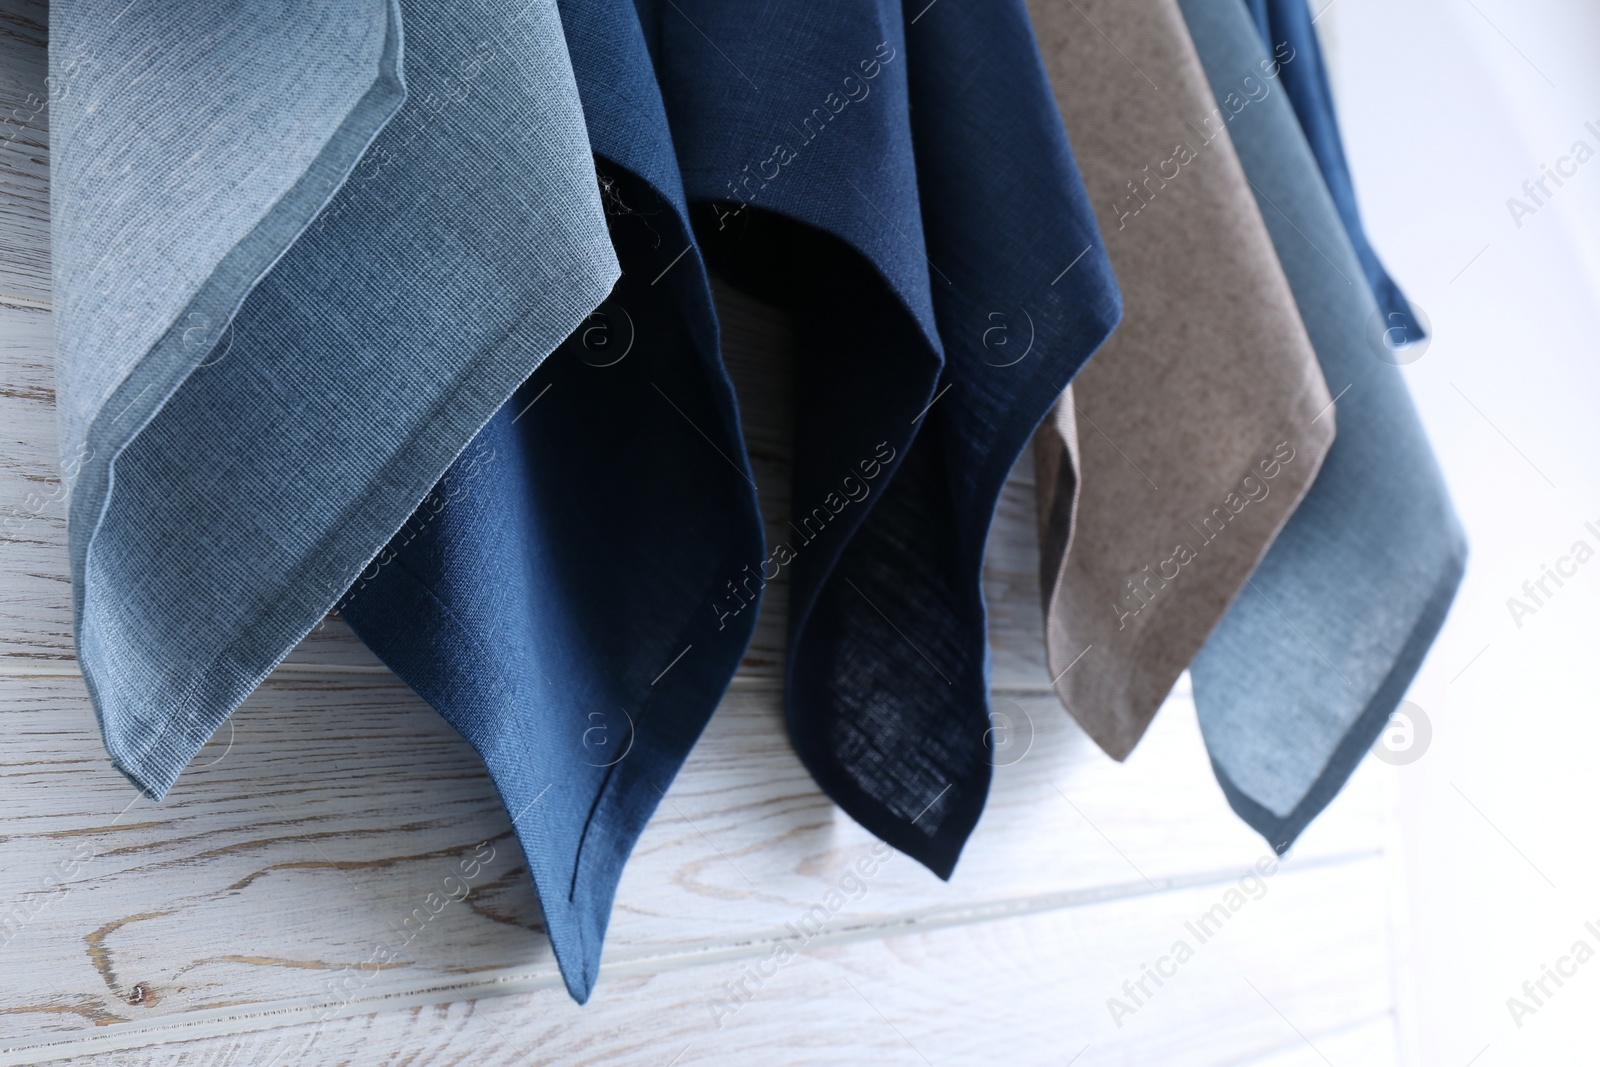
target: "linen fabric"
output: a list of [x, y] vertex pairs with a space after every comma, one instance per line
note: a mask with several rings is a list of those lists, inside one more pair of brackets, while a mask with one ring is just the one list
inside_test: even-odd
[[120, 10], [69, 0], [51, 7], [51, 64], [65, 90], [52, 103], [52, 214], [61, 444], [66, 469], [79, 468], [68, 519], [78, 657], [113, 761], [139, 788], [158, 799], [224, 718], [325, 613], [504, 399], [604, 296], [617, 275], [559, 22], [551, 7], [491, 2], [216, 4], [202, 8], [156, 0]]
[[[1103, 750], [1120, 761], [1132, 751], [1164, 699], [1311, 485], [1334, 435], [1335, 411], [1292, 295], [1174, 0], [1030, 0], [1035, 31], [1122, 289], [1127, 310], [1114, 335], [1078, 377], [1057, 410], [1076, 408], [1080, 470], [1065, 475], [1080, 491], [1068, 549], [1064, 516], [1042, 506], [1041, 555], [1049, 669], [1062, 702]], [[1042, 473], [1061, 468], [1066, 439], [1050, 420], [1035, 438]], [[1071, 488], [1047, 488], [1040, 498], [1063, 498]]]
[[641, 832], [713, 712], [747, 646], [758, 612], [712, 610], [763, 561], [763, 533], [731, 386], [722, 368], [708, 281], [690, 226], [672, 138], [632, 0], [564, 0], [560, 7], [622, 276], [606, 301], [495, 417], [339, 605], [358, 636], [476, 747], [502, 797], [526, 858], [554, 951], [571, 997], [586, 1002], [598, 974], [604, 937], [622, 867]]
[[1043, 415], [1121, 314], [1119, 297], [1020, 0], [905, 5], [889, 0], [839, 0], [755, 8], [729, 0], [645, 0], [640, 3], [689, 197], [711, 266], [735, 286], [791, 313], [797, 322], [791, 536], [724, 594], [718, 613], [751, 611], [753, 591], [787, 567], [791, 582], [785, 697], [789, 731], [797, 752], [822, 788], [865, 828], [947, 878], [982, 810], [990, 777], [986, 616], [980, 581], [985, 541], [1001, 485]]
[[1363, 331], [1377, 304], [1285, 94], [1274, 89], [1265, 72], [1299, 59], [1267, 56], [1246, 10], [1234, 0], [1178, 0], [1216, 98], [1231, 118], [1229, 130], [1330, 388], [1339, 402], [1339, 432], [1314, 485], [1196, 658], [1191, 673], [1202, 732], [1220, 783], [1234, 809], [1281, 853], [1337, 793], [1401, 699], [1442, 623], [1462, 576], [1467, 551], [1464, 536], [1398, 368], [1381, 358]]
[[1378, 258], [1361, 223], [1352, 177], [1344, 152], [1325, 61], [1307, 0], [1245, 0], [1267, 50], [1295, 57], [1282, 66], [1282, 83], [1365, 275], [1373, 291], [1382, 319], [1380, 333], [1387, 330], [1389, 338], [1408, 345], [1426, 336], [1426, 330], [1413, 309]]

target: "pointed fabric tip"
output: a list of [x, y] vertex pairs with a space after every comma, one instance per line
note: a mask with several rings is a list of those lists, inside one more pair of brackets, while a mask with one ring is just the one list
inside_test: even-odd
[[[754, 630], [762, 590], [749, 576], [765, 557], [759, 513], [730, 383], [721, 364], [709, 285], [687, 217], [671, 136], [631, 0], [562, 4], [561, 15], [595, 158], [587, 182], [601, 191], [622, 276], [605, 300], [495, 415], [340, 607], [362, 640], [478, 750], [513, 822], [567, 989], [580, 1004], [590, 997], [623, 864], [732, 679]], [[530, 248], [500, 264], [513, 277], [539, 250]]]
[[[129, 4], [112, 18], [103, 5], [65, 0], [50, 7], [52, 83], [71, 87], [51, 99], [52, 247], [61, 454], [73, 491], [68, 535], [78, 659], [112, 760], [148, 795], [159, 798], [226, 717], [326, 613], [506, 398], [607, 293], [616, 277], [575, 88], [553, 8], [537, 5], [512, 18], [492, 3], [311, 2], [294, 6]], [[450, 270], [424, 269], [445, 247]], [[195, 49], [197, 40], [228, 41], [228, 48]], [[463, 184], [461, 159], [481, 157]]]
[[[1389, 354], [1365, 329], [1378, 309], [1321, 173], [1284, 93], [1273, 87], [1231, 117], [1228, 128], [1246, 174], [1262, 199], [1262, 213], [1327, 381], [1341, 388], [1338, 433], [1314, 484], [1190, 668], [1201, 729], [1221, 784], [1235, 810], [1276, 847], [1286, 848], [1340, 790], [1405, 693], [1444, 620], [1465, 569], [1466, 541], [1414, 406]], [[1218, 103], [1235, 91], [1241, 72], [1274, 69], [1240, 0], [1179, 0]]]
[[[1121, 316], [1119, 295], [1020, 1], [933, 6], [913, 21], [894, 0], [835, 5], [767, 5], [759, 14], [729, 0], [656, 0], [655, 56], [675, 142], [709, 262], [735, 286], [790, 312], [797, 324], [786, 716], [795, 750], [823, 790], [865, 829], [947, 878], [982, 811], [991, 777], [987, 619], [981, 582], [984, 546], [1001, 487], [1036, 425]], [[759, 92], [728, 76], [729, 56], [762, 86]], [[1005, 86], [1004, 92], [970, 92], [972, 85]]]
[[[1173, 0], [1081, 0], [1077, 10], [1050, 0], [1034, 0], [1034, 21], [1065, 124], [1093, 202], [1113, 207], [1103, 226], [1113, 265], [1122, 279], [1129, 310], [1116, 332], [1080, 375], [1035, 439], [1040, 489], [1040, 546], [1049, 670], [1062, 702], [1096, 743], [1118, 762], [1128, 758], [1180, 677], [1313, 483], [1335, 433], [1331, 397], [1256, 202], [1227, 136], [1172, 143], [1168, 132], [1213, 109], [1211, 88]], [[1085, 17], [1124, 46], [1124, 55], [1083, 30]], [[1082, 483], [1077, 507], [1063, 506]], [[1164, 88], [1151, 93], [1146, 76]], [[1080, 454], [1074, 471], [1068, 448]]]

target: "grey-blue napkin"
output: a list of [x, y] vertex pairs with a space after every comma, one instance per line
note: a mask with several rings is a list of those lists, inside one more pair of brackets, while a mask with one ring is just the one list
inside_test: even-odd
[[1225, 124], [1251, 184], [1338, 410], [1338, 433], [1312, 488], [1191, 666], [1199, 722], [1219, 781], [1234, 809], [1281, 853], [1338, 792], [1404, 694], [1447, 614], [1465, 566], [1466, 541], [1400, 371], [1372, 331], [1378, 305], [1278, 77], [1293, 53], [1268, 56], [1246, 8], [1236, 0], [1179, 0], [1218, 105], [1192, 124], [1210, 135]]
[[79, 469], [68, 520], [78, 658], [113, 760], [141, 789], [158, 798], [217, 726], [335, 602], [505, 399], [608, 292], [617, 276], [577, 93], [555, 5], [466, 0], [182, 4], [164, 0], [117, 6], [67, 0], [51, 5], [53, 254], [61, 449], [66, 470]]

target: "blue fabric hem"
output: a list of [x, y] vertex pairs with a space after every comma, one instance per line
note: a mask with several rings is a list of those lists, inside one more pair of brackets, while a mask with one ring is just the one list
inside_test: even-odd
[[[700, 609], [690, 617], [699, 620], [678, 633], [683, 644], [724, 648], [720, 657], [692, 660], [671, 673], [665, 687], [654, 690], [634, 721], [635, 735], [627, 756], [612, 766], [583, 810], [587, 813], [572, 860], [572, 876], [553, 886], [536, 872], [548, 865], [537, 833], [513, 824], [568, 994], [580, 1005], [588, 1000], [599, 974], [604, 937], [617, 884], [636, 840], [710, 718], [709, 714], [684, 728], [657, 710], [681, 702], [703, 703], [707, 691], [724, 694], [753, 636], [755, 612], [737, 641], [710, 640], [705, 633], [714, 614]], [[436, 639], [431, 624], [448, 624], [460, 640], [476, 644], [476, 638], [424, 580], [397, 558], [388, 565], [400, 582], [377, 583], [363, 590], [364, 610], [372, 617], [385, 619], [383, 633], [375, 633], [353, 618], [346, 619], [379, 658], [425, 701], [436, 708], [459, 706], [460, 693], [445, 693], [413, 673], [408, 649], [430, 646]], [[521, 800], [506, 797], [500, 782], [522, 782], [525, 769], [514, 765], [448, 714], [445, 721], [481, 756], [507, 817], [525, 815]], [[483, 656], [477, 662], [495, 676], [488, 688], [505, 695], [516, 690], [493, 657]], [[629, 832], [590, 833], [599, 820], [611, 825], [620, 817], [630, 826]], [[725, 555], [719, 568], [729, 570], [746, 560], [743, 549]], [[432, 620], [415, 608], [414, 596], [435, 604], [439, 612]], [[705, 609], [718, 597], [712, 589], [698, 607]]]
[[[213, 731], [294, 646], [272, 647], [261, 667], [230, 665], [221, 678], [209, 679], [210, 707], [226, 706], [216, 721], [175, 737], [158, 732], [145, 747], [128, 750], [114, 731], [107, 731], [105, 696], [95, 676], [93, 656], [84, 656], [82, 627], [89, 560], [96, 534], [108, 508], [115, 485], [114, 467], [116, 458], [159, 413], [162, 407], [209, 353], [184, 344], [185, 322], [230, 322], [252, 290], [318, 216], [407, 97], [403, 72], [403, 32], [399, 0], [388, 0], [389, 20], [377, 77], [302, 176], [244, 239], [229, 252], [161, 339], [110, 396], [87, 434], [88, 450], [71, 502], [69, 537], [76, 648], [91, 702], [114, 766], [150, 799], [160, 800]], [[272, 630], [299, 627], [302, 638], [315, 624], [319, 616], [279, 620]], [[236, 659], [237, 641], [218, 654], [214, 664]], [[337, 590], [327, 599], [329, 608], [337, 598]], [[282, 602], [268, 598], [269, 608]]]
[[1264, 837], [1277, 854], [1282, 855], [1340, 791], [1378, 737], [1408, 689], [1445, 620], [1465, 572], [1466, 542], [1458, 533], [1458, 549], [1450, 558], [1450, 566], [1434, 589], [1387, 677], [1340, 743], [1323, 770], [1294, 809], [1282, 816], [1261, 804], [1239, 788], [1213, 756], [1211, 760], [1215, 775], [1231, 807], [1242, 819]]

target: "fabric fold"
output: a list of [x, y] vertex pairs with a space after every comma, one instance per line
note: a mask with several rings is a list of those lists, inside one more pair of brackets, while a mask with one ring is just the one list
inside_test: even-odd
[[1466, 541], [1399, 368], [1372, 345], [1365, 329], [1378, 306], [1287, 97], [1262, 77], [1270, 68], [1298, 63], [1298, 55], [1267, 55], [1245, 8], [1236, 0], [1178, 0], [1216, 99], [1232, 117], [1228, 128], [1330, 388], [1339, 401], [1339, 434], [1310, 490], [1190, 668], [1201, 727], [1219, 781], [1235, 810], [1282, 853], [1340, 789], [1400, 701], [1442, 624], [1465, 568]]
[[[520, 840], [566, 989], [581, 1004], [593, 989], [618, 880], [633, 846], [716, 707], [745, 652], [758, 612], [764, 536], [731, 385], [723, 369], [708, 279], [692, 234], [674, 147], [638, 18], [630, 0], [565, 0], [560, 9], [622, 275], [610, 295], [493, 419], [339, 605], [341, 613], [368, 646], [449, 721], [482, 756]], [[510, 259], [500, 268], [510, 276], [524, 267]]]
[[[1070, 551], [1081, 489], [1080, 445], [1077, 424], [1077, 406], [1074, 387], [1069, 384], [1036, 431], [1033, 441], [1035, 464], [1035, 495], [1039, 552], [1041, 604], [1045, 614], [1047, 663], [1054, 663], [1058, 656], [1050, 650], [1049, 635], [1052, 598], [1061, 576], [1063, 562]], [[1052, 676], [1059, 681], [1061, 673], [1051, 666]]]
[[[553, 8], [476, 3], [307, 3], [286, 6], [131, 4], [115, 18], [87, 2], [51, 6], [51, 60], [73, 55], [72, 90], [53, 103], [52, 202], [60, 424], [65, 467], [82, 467], [71, 500], [69, 532], [78, 656], [113, 762], [146, 793], [158, 799], [224, 718], [327, 611], [505, 398], [605, 295], [616, 275], [569, 63]], [[527, 261], [509, 284], [500, 264]]]
[[[1174, 0], [1031, 0], [1030, 9], [1057, 99], [1122, 288], [1127, 311], [1115, 334], [1082, 372], [1056, 410], [1078, 421], [1079, 471], [1063, 467], [1065, 437], [1050, 423], [1035, 438], [1041, 481], [1041, 565], [1049, 669], [1062, 702], [1100, 747], [1119, 761], [1132, 751], [1167, 695], [1309, 488], [1334, 437], [1335, 411], [1287, 283]], [[1079, 496], [1068, 548], [1067, 513], [1043, 505], [1078, 488]], [[1054, 488], [1042, 481], [1051, 470], [1063, 470], [1068, 485]]]
[[1383, 321], [1377, 332], [1408, 345], [1426, 337], [1426, 328], [1377, 256], [1362, 226], [1350, 169], [1346, 161], [1324, 57], [1307, 0], [1245, 0], [1266, 49], [1295, 58], [1283, 64], [1282, 81], [1300, 127], [1315, 158], [1349, 239], [1376, 300]]
[[935, 6], [852, 0], [752, 8], [724, 0], [642, 2], [687, 189], [709, 260], [733, 285], [790, 312], [797, 323], [795, 449], [789, 540], [774, 545], [764, 571], [790, 570], [791, 590], [785, 694], [789, 731], [798, 754], [823, 789], [862, 826], [947, 878], [982, 809], [990, 777], [986, 616], [980, 581], [985, 541], [1001, 485], [1040, 419], [1118, 319], [1120, 301], [1020, 2], [945, 1]]

